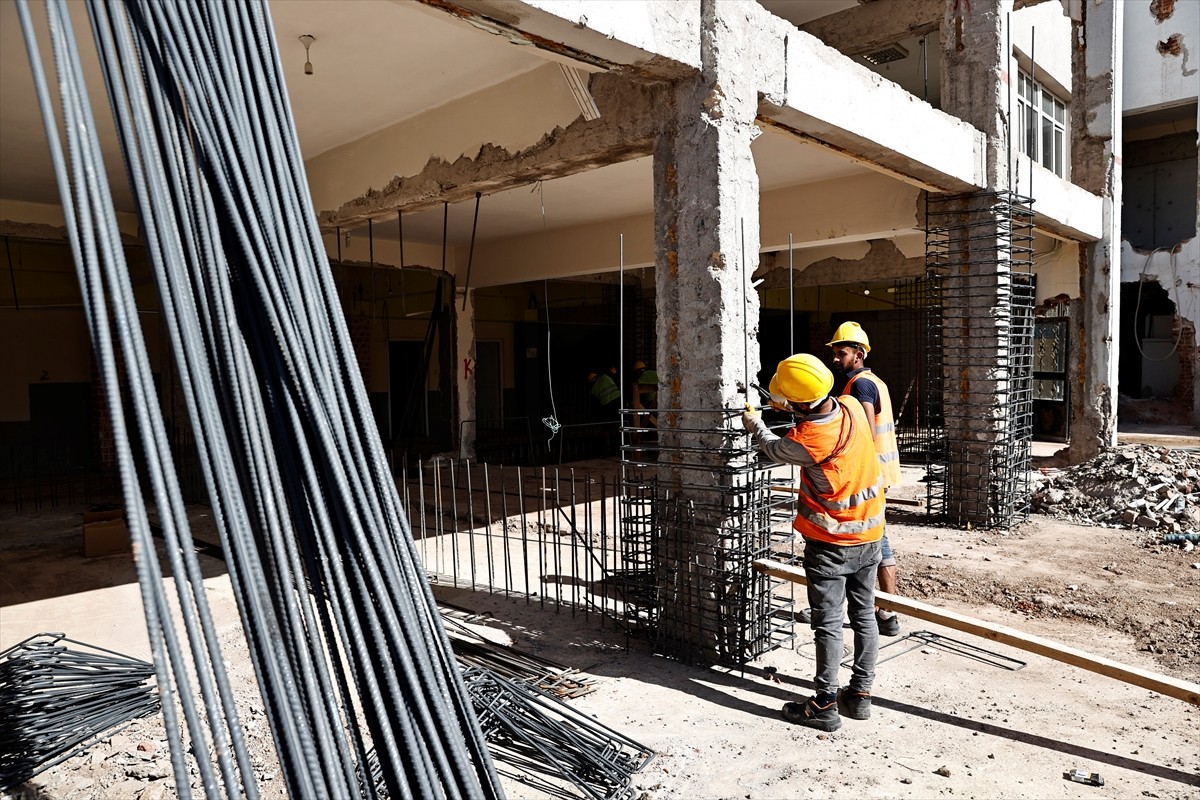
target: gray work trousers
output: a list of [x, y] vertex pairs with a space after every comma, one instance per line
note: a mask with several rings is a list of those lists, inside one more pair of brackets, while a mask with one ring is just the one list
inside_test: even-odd
[[874, 610], [874, 594], [877, 568], [881, 559], [881, 546], [879, 541], [853, 546], [838, 546], [806, 538], [803, 563], [808, 581], [807, 592], [816, 647], [816, 672], [814, 683], [818, 694], [836, 692], [839, 687], [838, 671], [843, 652], [843, 603], [847, 603], [849, 617], [854, 636], [854, 656], [850, 688], [855, 691], [870, 692], [873, 685], [879, 640], [878, 628]]

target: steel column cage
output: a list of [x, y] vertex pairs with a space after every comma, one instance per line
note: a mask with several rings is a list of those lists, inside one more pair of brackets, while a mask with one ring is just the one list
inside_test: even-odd
[[688, 662], [741, 664], [794, 639], [792, 586], [754, 571], [750, 565], [758, 558], [775, 557], [792, 541], [792, 495], [775, 490], [793, 482], [789, 470], [759, 461], [747, 435], [731, 423], [732, 410], [677, 411], [682, 424], [659, 430], [654, 414], [626, 410], [622, 417], [622, 470], [621, 531], [626, 622], [630, 628], [645, 627], [660, 654]]
[[927, 238], [925, 292], [926, 345], [925, 378], [928, 401], [928, 506], [931, 513], [956, 523], [988, 528], [1009, 527], [1028, 516], [1034, 337], [1033, 200], [1007, 192], [979, 193], [928, 196], [926, 208]]

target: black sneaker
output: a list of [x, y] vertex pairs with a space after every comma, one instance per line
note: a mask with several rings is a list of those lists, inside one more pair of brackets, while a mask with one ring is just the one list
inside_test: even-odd
[[898, 615], [894, 614], [891, 617], [885, 618], [876, 613], [879, 634], [882, 636], [894, 637], [900, 635], [900, 628]]
[[862, 692], [846, 687], [839, 690], [837, 697], [837, 705], [841, 715], [857, 720], [869, 720], [871, 708], [871, 696], [869, 692]]
[[818, 705], [816, 698], [812, 696], [803, 703], [789, 702], [784, 705], [782, 711], [783, 717], [790, 722], [828, 732], [836, 731], [842, 726], [836, 700], [830, 702], [826, 705]]

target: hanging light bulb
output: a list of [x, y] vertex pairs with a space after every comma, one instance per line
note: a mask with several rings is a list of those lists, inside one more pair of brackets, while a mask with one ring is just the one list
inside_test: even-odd
[[310, 59], [309, 52], [311, 45], [315, 41], [315, 37], [309, 34], [305, 34], [298, 37], [305, 49], [306, 53], [306, 61], [304, 65], [304, 71], [306, 75], [312, 75], [314, 70]]

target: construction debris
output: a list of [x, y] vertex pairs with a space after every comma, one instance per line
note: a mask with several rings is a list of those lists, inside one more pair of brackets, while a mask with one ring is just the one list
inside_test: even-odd
[[1032, 502], [1034, 510], [1062, 519], [1105, 527], [1152, 531], [1159, 535], [1200, 532], [1200, 451], [1164, 448], [1145, 445], [1126, 445], [1105, 451], [1091, 461], [1069, 468], [1047, 473], [1035, 480]]

